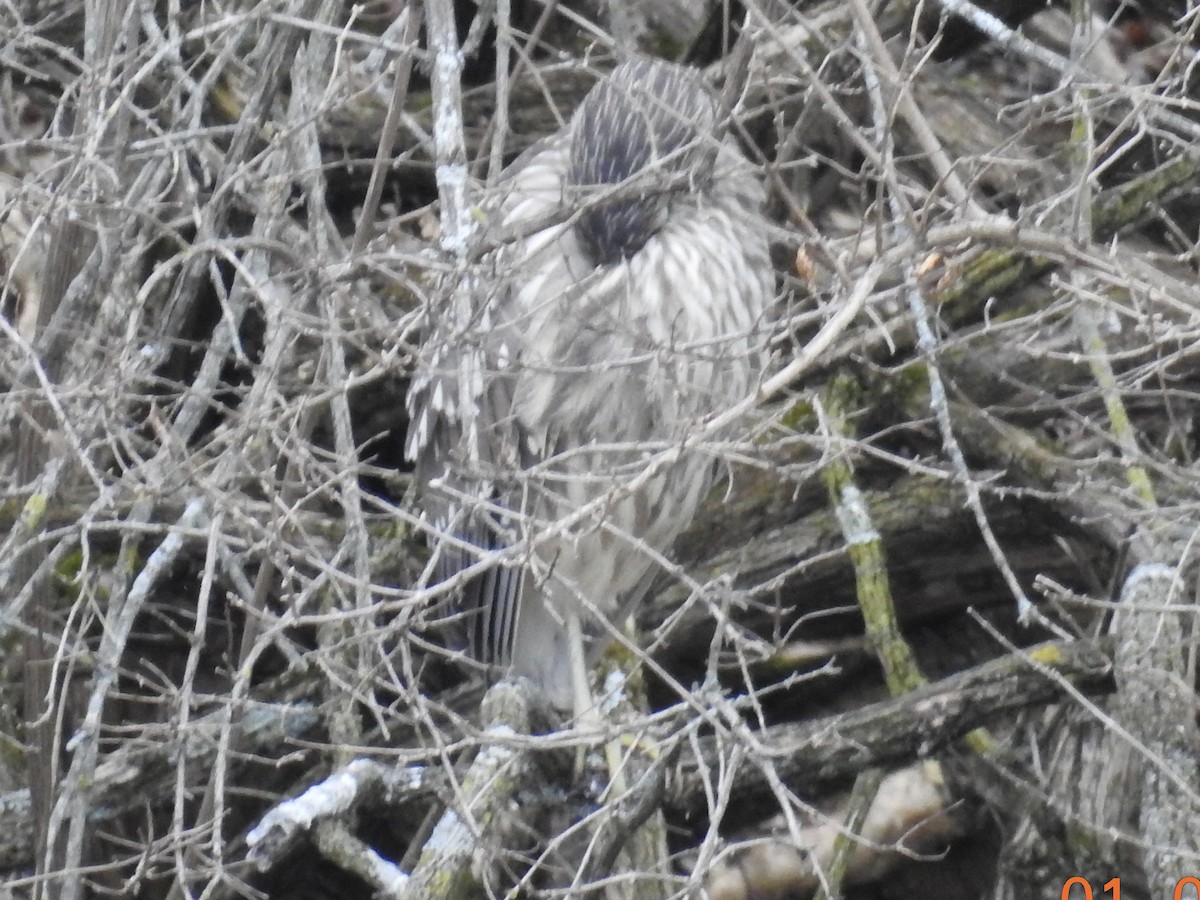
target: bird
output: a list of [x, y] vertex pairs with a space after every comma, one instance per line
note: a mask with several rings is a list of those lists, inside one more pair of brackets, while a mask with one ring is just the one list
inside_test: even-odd
[[[478, 213], [484, 224], [476, 261], [426, 305], [427, 322], [406, 402], [409, 419], [404, 455], [412, 462], [433, 547], [432, 577], [439, 583], [461, 575], [454, 602], [469, 655], [493, 671], [529, 677], [554, 706], [582, 715], [589, 702], [588, 662], [615, 638], [617, 621], [642, 602], [675, 538], [688, 526], [719, 475], [719, 461], [702, 442], [687, 443], [707, 420], [754, 393], [767, 361], [767, 320], [774, 293], [761, 178], [727, 130], [728, 117], [719, 96], [694, 67], [636, 57], [621, 63], [592, 87], [565, 126], [511, 163]], [[672, 447], [683, 450], [639, 480], [653, 456]]]

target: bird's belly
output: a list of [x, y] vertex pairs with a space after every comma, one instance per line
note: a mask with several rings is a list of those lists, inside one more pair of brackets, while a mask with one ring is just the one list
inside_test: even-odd
[[[646, 588], [646, 575], [683, 529], [688, 526], [714, 480], [712, 458], [694, 451], [684, 451], [684, 456], [666, 466], [639, 452], [623, 465], [614, 466], [612, 454], [577, 453], [572, 466], [577, 477], [564, 477], [562, 497], [544, 505], [538, 519], [551, 537], [538, 544], [532, 569], [534, 590], [550, 598], [555, 610], [582, 610], [588, 606], [607, 616], [627, 603], [639, 600], [633, 593]], [[644, 471], [647, 465], [662, 467], [648, 476]]]

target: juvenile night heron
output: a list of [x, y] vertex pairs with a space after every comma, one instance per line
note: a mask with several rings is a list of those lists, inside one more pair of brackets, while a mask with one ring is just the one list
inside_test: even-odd
[[582, 712], [587, 702], [586, 654], [606, 645], [614, 631], [603, 623], [641, 600], [658, 566], [656, 560], [688, 524], [716, 476], [715, 457], [697, 444], [631, 488], [653, 454], [685, 441], [704, 420], [752, 392], [764, 363], [763, 318], [774, 289], [759, 182], [735, 142], [723, 137], [721, 103], [694, 70], [658, 61], [624, 62], [589, 92], [569, 125], [511, 165], [488, 212], [485, 239], [496, 245], [435, 310], [407, 402], [411, 420], [406, 449], [424, 489], [424, 512], [435, 528], [436, 575], [441, 581], [474, 566], [460, 593], [470, 652], [478, 660], [531, 677], [556, 705]]

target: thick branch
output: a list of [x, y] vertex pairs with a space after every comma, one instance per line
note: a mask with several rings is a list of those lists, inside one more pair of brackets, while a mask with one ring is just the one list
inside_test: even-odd
[[[758, 743], [777, 776], [800, 795], [814, 795], [847, 780], [868, 766], [885, 766], [933, 754], [978, 727], [993, 723], [1000, 717], [1025, 708], [1061, 701], [1069, 687], [1092, 695], [1111, 691], [1111, 643], [1076, 642], [1050, 643], [1003, 657], [900, 697], [809, 723], [780, 725], [761, 732]], [[719, 735], [702, 740], [699, 760], [686, 754], [664, 801], [672, 812], [687, 818], [707, 817], [705, 774], [721, 770], [730, 750], [730, 737]], [[739, 804], [751, 804], [771, 798], [764, 766], [743, 765], [733, 773], [732, 795]]]

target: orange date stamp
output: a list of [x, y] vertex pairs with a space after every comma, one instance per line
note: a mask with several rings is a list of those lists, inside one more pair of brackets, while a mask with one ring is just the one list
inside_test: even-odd
[[[1121, 900], [1121, 886], [1119, 877], [1114, 877], [1102, 885], [1099, 893], [1096, 893], [1090, 881], [1080, 876], [1068, 878], [1063, 884], [1060, 900]], [[1200, 900], [1200, 878], [1189, 876], [1179, 878], [1175, 886], [1172, 900]]]

